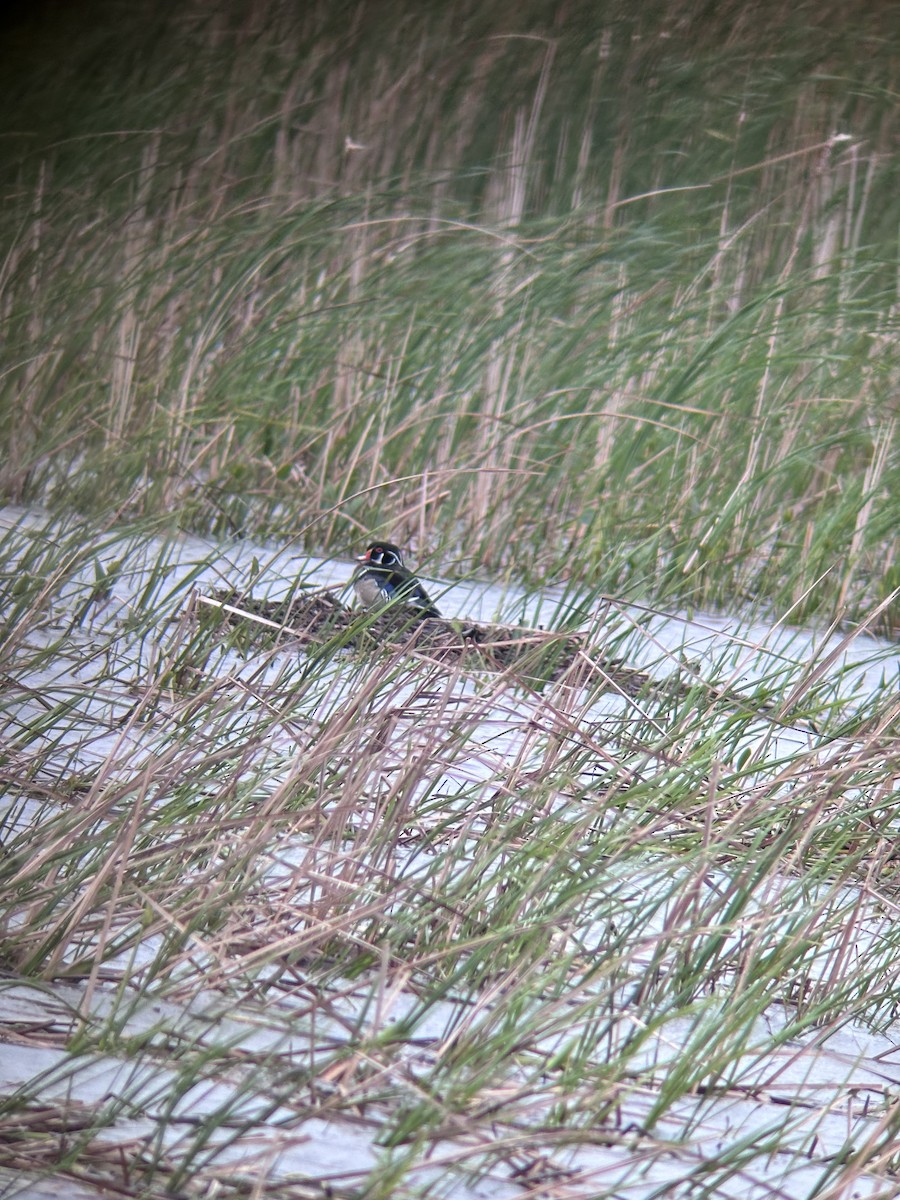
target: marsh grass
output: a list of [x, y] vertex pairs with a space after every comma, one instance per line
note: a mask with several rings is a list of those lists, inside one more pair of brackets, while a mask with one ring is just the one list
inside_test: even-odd
[[[295, 642], [258, 647], [200, 620], [191, 595], [222, 575], [223, 550], [25, 517], [4, 532], [3, 556], [19, 583], [1, 651], [5, 808], [2, 823], [4, 995], [14, 1011], [44, 988], [53, 1016], [19, 1027], [23, 1045], [66, 1053], [2, 1100], [4, 1167], [111, 1184], [137, 1195], [241, 1189], [264, 1168], [252, 1145], [287, 1156], [266, 1194], [291, 1196], [315, 1179], [353, 1195], [423, 1195], [432, 1187], [532, 1171], [540, 1195], [595, 1194], [608, 1170], [632, 1179], [641, 1161], [684, 1183], [701, 1169], [715, 1196], [768, 1156], [783, 1187], [797, 1164], [826, 1180], [836, 1171], [828, 1109], [841, 1085], [817, 1081], [797, 1108], [788, 1064], [849, 1024], [887, 1030], [896, 1019], [896, 681], [856, 697], [787, 645], [750, 679], [761, 648], [745, 638], [702, 665], [664, 645], [648, 614], [633, 624], [606, 619], [602, 653], [647, 664], [648, 683], [632, 695], [577, 667], [540, 693], [510, 671], [474, 673], [385, 646], [380, 653], [333, 643], [308, 656]], [[764, 1115], [767, 1132], [721, 1134], [714, 1158], [702, 1149], [723, 1103], [764, 1093], [787, 1098]], [[301, 1150], [313, 1119], [364, 1138], [356, 1162], [333, 1151], [317, 1169]], [[841, 1188], [868, 1172], [890, 1181], [893, 1163], [876, 1140], [833, 1175]], [[245, 554], [230, 570], [237, 590], [274, 583], [262, 556]], [[870, 1091], [870, 1109], [892, 1127], [888, 1094]], [[132, 1128], [123, 1175], [119, 1126]], [[100, 1073], [108, 1099], [91, 1088]], [[792, 704], [774, 713], [772, 695]]]
[[[472, 1184], [559, 1200], [576, 1195], [894, 1195], [898, 1168], [892, 1054], [897, 1020], [897, 655], [863, 637], [897, 630], [897, 334], [895, 42], [876, 7], [848, 19], [840, 5], [640, 5], [399, 5], [394, 9], [262, 2], [165, 10], [105, 4], [12, 33], [4, 51], [0, 421], [3, 497], [52, 510], [2, 524], [0, 982], [9, 1083], [0, 1100], [0, 1166], [13, 1176], [142, 1196], [435, 1197]], [[192, 597], [218, 591], [281, 600], [322, 582], [302, 564], [309, 549], [344, 558], [380, 534], [409, 545], [427, 580], [495, 580], [505, 621], [585, 634], [590, 652], [543, 686], [513, 670], [477, 671], [338, 635], [313, 649], [207, 620]], [[700, 652], [673, 639], [662, 610], [673, 605], [746, 607], [771, 621]], [[819, 638], [777, 630], [816, 619]], [[844, 1074], [818, 1066], [839, 1044]]]
[[344, 553], [371, 534], [389, 533], [443, 563], [537, 583], [565, 578], [619, 595], [720, 605], [750, 596], [784, 612], [852, 621], [888, 597], [880, 628], [897, 628], [896, 233], [889, 216], [897, 182], [889, 110], [892, 46], [872, 11], [847, 20], [819, 10], [811, 23], [763, 3], [752, 22], [728, 5], [701, 23], [691, 8], [642, 6], [640, 17], [578, 9], [557, 29], [542, 6], [400, 8], [389, 22], [362, 8], [349, 23], [329, 4], [291, 10], [273, 0], [251, 8], [190, 6], [158, 21], [139, 8], [110, 22], [117, 48], [104, 59], [101, 20], [39, 91], [43, 115], [27, 125], [38, 83], [12, 68], [7, 85], [17, 119], [8, 124], [2, 317], [8, 360], [1, 387], [6, 495], [94, 514], [166, 518], [197, 532], [293, 537], [301, 547]]

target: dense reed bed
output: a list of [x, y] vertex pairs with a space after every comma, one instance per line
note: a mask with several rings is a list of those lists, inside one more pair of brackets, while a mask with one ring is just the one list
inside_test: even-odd
[[[340, 589], [347, 567], [306, 564], [246, 542], [217, 547], [5, 512], [2, 551], [17, 576], [2, 645], [2, 917], [0, 1181], [75, 1195], [75, 1184], [142, 1197], [261, 1194], [274, 1197], [483, 1195], [594, 1196], [688, 1187], [702, 1177], [709, 1196], [772, 1195], [833, 1181], [832, 1195], [888, 1194], [895, 1186], [893, 1085], [897, 996], [896, 653], [861, 636], [817, 641], [795, 631], [684, 627], [613, 604], [581, 628], [585, 652], [548, 684], [391, 645], [305, 642], [224, 625], [195, 601], [227, 579], [239, 590]], [[624, 689], [614, 664], [640, 662], [643, 684]], [[465, 608], [465, 593], [451, 590], [441, 602]]]
[[[890, 1197], [898, 1192], [897, 928], [898, 629], [897, 42], [882, 5], [496, 3], [89, 2], [21, 13], [0, 47], [0, 327], [5, 355], [0, 384], [0, 1186], [15, 1195], [381, 1200]], [[404, 544], [455, 629], [529, 627], [561, 657], [475, 656], [381, 635], [385, 618], [347, 615], [349, 558], [377, 534]], [[226, 595], [252, 617], [326, 597], [343, 616], [328, 637], [222, 619], [209, 601]]]
[[6, 82], [3, 325], [7, 362], [0, 394], [6, 496], [87, 511], [166, 518], [194, 531], [295, 537], [304, 547], [345, 552], [368, 532], [390, 532], [456, 570], [595, 584], [605, 591], [720, 604], [753, 597], [800, 616], [857, 617], [897, 588], [897, 326], [895, 45], [877, 5], [847, 16], [841, 6], [643, 5], [635, 16], [612, 5], [426, 5], [285, 4], [84, 7], [64, 48], [26, 25]]

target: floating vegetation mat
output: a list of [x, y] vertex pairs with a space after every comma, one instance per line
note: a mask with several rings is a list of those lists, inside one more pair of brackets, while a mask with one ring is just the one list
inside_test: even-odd
[[238, 644], [248, 648], [293, 641], [309, 649], [376, 653], [381, 649], [405, 649], [411, 654], [474, 672], [506, 673], [531, 689], [558, 682], [616, 692], [630, 697], [665, 694], [680, 699], [698, 685], [705, 694], [744, 708], [748, 697], [698, 679], [694, 685], [659, 679], [616, 658], [604, 655], [583, 631], [556, 631], [506, 624], [484, 624], [444, 618], [422, 618], [411, 609], [400, 604], [376, 613], [351, 609], [327, 589], [299, 591], [282, 601], [261, 600], [233, 591], [195, 595], [195, 613], [201, 620], [228, 623]]
[[423, 618], [402, 604], [374, 613], [350, 609], [328, 590], [297, 592], [284, 601], [269, 601], [234, 592], [217, 592], [210, 596], [196, 595], [196, 611], [205, 619], [224, 619], [248, 645], [277, 640], [294, 640], [305, 646], [373, 652], [381, 647], [406, 648], [410, 653], [474, 671], [508, 672], [530, 686], [563, 680], [575, 684], [606, 677], [610, 687], [633, 695], [659, 684], [645, 672], [629, 667], [618, 660], [606, 659], [589, 648], [587, 634], [502, 624], [485, 624], [440, 618]]

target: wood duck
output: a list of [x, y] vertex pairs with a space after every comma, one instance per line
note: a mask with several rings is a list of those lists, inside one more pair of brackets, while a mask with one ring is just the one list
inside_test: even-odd
[[394, 544], [377, 542], [370, 544], [365, 553], [358, 558], [359, 566], [355, 569], [352, 582], [359, 598], [367, 609], [378, 609], [395, 600], [401, 601], [417, 610], [421, 617], [440, 617], [439, 613], [419, 582], [409, 569], [404, 566], [399, 548]]

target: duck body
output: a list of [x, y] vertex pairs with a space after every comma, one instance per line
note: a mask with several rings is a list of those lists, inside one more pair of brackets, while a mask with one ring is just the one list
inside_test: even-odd
[[440, 617], [439, 613], [415, 575], [403, 564], [400, 550], [394, 543], [371, 543], [365, 553], [359, 557], [352, 581], [358, 597], [366, 609], [379, 609], [393, 602], [401, 602], [416, 610], [421, 617]]

